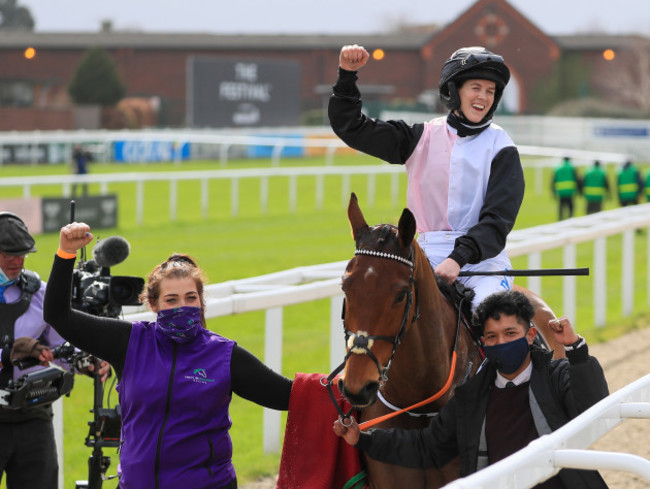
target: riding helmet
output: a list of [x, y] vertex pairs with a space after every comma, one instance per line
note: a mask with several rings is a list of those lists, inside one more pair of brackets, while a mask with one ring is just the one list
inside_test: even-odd
[[454, 52], [443, 66], [439, 86], [439, 96], [444, 105], [451, 110], [460, 109], [460, 99], [457, 91], [464, 80], [471, 79], [487, 79], [495, 82], [496, 88], [494, 102], [485, 119], [490, 118], [496, 109], [504, 90], [510, 78], [510, 70], [506, 65], [502, 56], [496, 54], [480, 46], [461, 48]]

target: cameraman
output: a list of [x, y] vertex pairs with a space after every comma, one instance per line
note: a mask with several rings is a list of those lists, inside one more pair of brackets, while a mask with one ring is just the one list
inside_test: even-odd
[[[16, 214], [2, 211], [0, 218], [0, 388], [6, 388], [10, 380], [15, 380], [26, 372], [14, 367], [12, 362], [29, 357], [36, 358], [43, 366], [54, 360], [50, 347], [55, 347], [65, 342], [62, 337], [44, 321], [42, 309], [45, 285], [35, 272], [24, 269], [24, 262], [28, 253], [36, 252], [35, 242], [24, 223]], [[7, 487], [56, 489], [58, 485], [58, 461], [52, 420], [53, 416], [51, 404], [44, 404], [27, 409], [11, 410], [0, 406], [0, 481], [4, 472], [7, 476]]]
[[[35, 242], [21, 218], [11, 212], [0, 212], [0, 389], [6, 388], [10, 380], [15, 380], [31, 370], [22, 370], [13, 366], [15, 362], [31, 357], [38, 360], [41, 365], [46, 366], [55, 359], [51, 349], [66, 342], [43, 318], [43, 302], [46, 285], [35, 272], [24, 269], [24, 261], [28, 254], [36, 251]], [[52, 420], [53, 416], [51, 404], [41, 404], [23, 409], [8, 409], [0, 406], [0, 482], [6, 472], [8, 489], [19, 488], [58, 489], [58, 461]], [[61, 366], [69, 368], [65, 363], [61, 361]], [[108, 367], [99, 371], [105, 373]]]

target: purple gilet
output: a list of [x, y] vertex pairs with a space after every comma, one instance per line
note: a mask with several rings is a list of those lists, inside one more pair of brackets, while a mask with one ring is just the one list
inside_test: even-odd
[[223, 487], [236, 477], [232, 461], [232, 444], [228, 433], [231, 423], [228, 411], [231, 395], [230, 361], [235, 342], [203, 329], [194, 340], [185, 344], [176, 343], [149, 322], [134, 322], [126, 355], [123, 375], [117, 388], [122, 410], [122, 445], [120, 453], [120, 489], [176, 489], [180, 488], [213, 489]]

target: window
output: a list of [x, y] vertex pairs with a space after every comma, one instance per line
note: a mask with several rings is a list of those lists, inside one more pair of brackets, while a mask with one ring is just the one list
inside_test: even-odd
[[34, 94], [33, 83], [26, 81], [4, 80], [0, 80], [0, 106], [19, 107], [32, 107], [34, 103]]

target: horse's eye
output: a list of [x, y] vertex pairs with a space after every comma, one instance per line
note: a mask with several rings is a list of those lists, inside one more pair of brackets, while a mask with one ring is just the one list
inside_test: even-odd
[[406, 297], [407, 295], [407, 291], [400, 291], [396, 297], [395, 302], [395, 303], [399, 303], [403, 301]]

